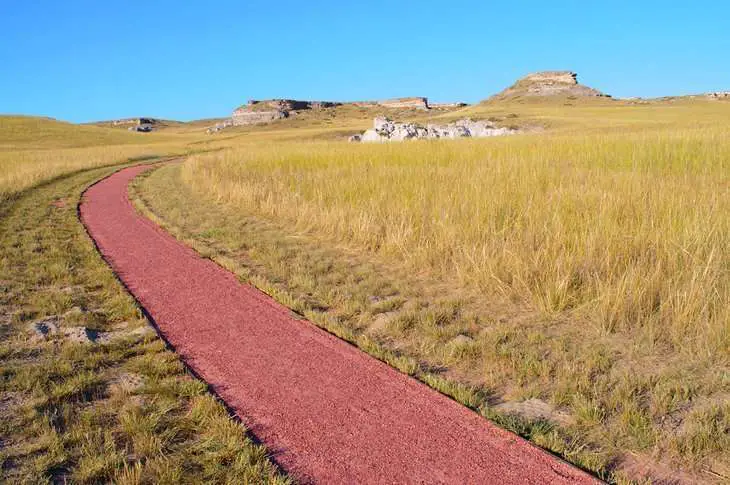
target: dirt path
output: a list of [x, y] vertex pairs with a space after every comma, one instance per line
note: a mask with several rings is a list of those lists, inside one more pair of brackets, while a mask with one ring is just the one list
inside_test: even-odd
[[595, 479], [494, 425], [468, 409], [369, 356], [307, 322], [295, 319], [285, 308], [209, 260], [203, 259], [145, 218], [136, 213], [127, 196], [127, 184], [147, 167], [126, 168], [88, 189], [80, 209], [83, 222], [113, 269], [155, 320], [163, 334], [181, 356], [219, 394], [269, 450], [280, 465], [301, 482], [332, 483], [592, 483]]

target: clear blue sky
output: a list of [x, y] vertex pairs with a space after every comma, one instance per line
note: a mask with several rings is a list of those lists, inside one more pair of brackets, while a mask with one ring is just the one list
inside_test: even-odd
[[479, 101], [512, 83], [518, 77], [535, 70], [574, 69], [583, 83], [617, 96], [656, 96], [730, 89], [730, 1], [544, 1], [378, 1], [176, 1], [140, 0], [38, 1], [0, 0], [0, 112], [43, 115], [76, 122], [132, 116], [151, 116], [184, 120], [223, 116], [249, 98], [283, 97], [330, 100], [360, 100], [413, 95], [427, 96], [434, 101]]

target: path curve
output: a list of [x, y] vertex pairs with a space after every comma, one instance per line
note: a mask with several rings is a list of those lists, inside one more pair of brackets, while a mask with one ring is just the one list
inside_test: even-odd
[[596, 483], [594, 478], [493, 424], [463, 406], [309, 323], [292, 317], [290, 311], [251, 286], [239, 282], [236, 276], [194, 252], [135, 211], [127, 195], [128, 182], [151, 166], [137, 166], [121, 170], [87, 189], [80, 206], [81, 218], [107, 262], [156, 322], [161, 332], [189, 366], [219, 394], [287, 472], [303, 483]]

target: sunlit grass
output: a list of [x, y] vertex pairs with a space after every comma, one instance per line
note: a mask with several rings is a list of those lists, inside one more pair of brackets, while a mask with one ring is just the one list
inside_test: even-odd
[[[160, 217], [232, 269], [311, 319], [376, 355], [395, 349], [406, 358], [447, 370], [455, 382], [476, 383], [499, 400], [517, 401], [537, 397], [568, 411], [574, 421], [558, 435], [524, 432], [527, 437], [597, 471], [617, 466], [626, 452], [698, 470], [728, 461], [728, 446], [708, 440], [727, 420], [727, 409], [719, 404], [727, 394], [730, 339], [730, 155], [730, 104], [714, 103], [627, 106], [602, 103], [571, 107], [534, 104], [484, 105], [467, 109], [476, 115], [501, 117], [526, 126], [545, 126], [548, 131], [500, 139], [414, 142], [380, 145], [301, 140], [291, 142], [298, 130], [284, 128], [236, 137], [233, 150], [191, 157], [181, 168], [151, 176], [145, 196]], [[382, 298], [397, 298], [392, 319], [378, 325], [378, 309], [368, 301], [383, 286]], [[370, 273], [352, 258], [356, 252], [374, 263]], [[261, 228], [259, 220], [279, 227], [279, 237]], [[317, 245], [331, 252], [312, 252]]]
[[[192, 157], [181, 167], [164, 167], [139, 184], [148, 212], [200, 251], [331, 332], [573, 462], [619, 480], [625, 455], [692, 470], [727, 470], [730, 324], [730, 104], [703, 102], [630, 106], [612, 101], [580, 102], [567, 99], [557, 102], [487, 103], [452, 113], [399, 113], [398, 119], [478, 117], [537, 131], [531, 134], [498, 139], [362, 145], [332, 141], [370, 126], [372, 113], [351, 109], [311, 114], [261, 127], [235, 129], [212, 136], [201, 135], [202, 123], [144, 135], [117, 129], [75, 126], [48, 120], [0, 118], [0, 201], [3, 217], [2, 304], [13, 325], [0, 328], [9, 339], [0, 349], [5, 389], [22, 396], [31, 415], [14, 414], [3, 430], [27, 436], [29, 445], [0, 456], [28, 478], [68, 476], [77, 481], [116, 480], [123, 483], [263, 477], [277, 480], [260, 447], [251, 446], [200, 383], [186, 377], [180, 363], [158, 340], [89, 353], [78, 346], [58, 348], [39, 360], [36, 344], [15, 345], [30, 322], [45, 315], [64, 315], [64, 322], [108, 327], [140, 316], [72, 219], [79, 191], [94, 175], [37, 186], [65, 174], [134, 158], [228, 147], [232, 149]], [[532, 422], [497, 411], [495, 401], [516, 402], [539, 397], [572, 417], [571, 423]], [[141, 390], [110, 395], [108, 388], [121, 371], [145, 376]], [[120, 412], [80, 411], [102, 398]], [[66, 313], [81, 301], [95, 311], [78, 315]]]
[[248, 211], [291, 222], [296, 228], [315, 230], [407, 264], [414, 269], [429, 268], [434, 274], [456, 276], [461, 282], [491, 292], [526, 300], [547, 313], [571, 312], [608, 335], [619, 330], [646, 333], [650, 344], [668, 344], [681, 353], [711, 355], [728, 348], [730, 281], [727, 273], [730, 227], [728, 184], [730, 142], [724, 128], [627, 135], [559, 136], [526, 136], [495, 140], [357, 146], [322, 143], [252, 147], [217, 155], [192, 157], [184, 166], [184, 181]]
[[[93, 126], [75, 125], [46, 118], [0, 115], [0, 203], [18, 192], [53, 178], [80, 170], [108, 165], [132, 159], [141, 159], [175, 153], [185, 153], [187, 143], [197, 139], [192, 135], [183, 136], [153, 133], [149, 134], [133, 133], [123, 129], [115, 129]], [[197, 138], [204, 136], [198, 133]]]

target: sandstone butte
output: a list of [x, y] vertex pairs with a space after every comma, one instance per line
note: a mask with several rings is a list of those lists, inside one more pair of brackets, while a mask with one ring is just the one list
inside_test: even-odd
[[611, 97], [598, 90], [578, 83], [576, 72], [566, 71], [545, 71], [530, 74], [520, 79], [514, 84], [501, 92], [491, 97], [490, 100], [502, 100], [526, 97], [565, 96], [586, 97]]

